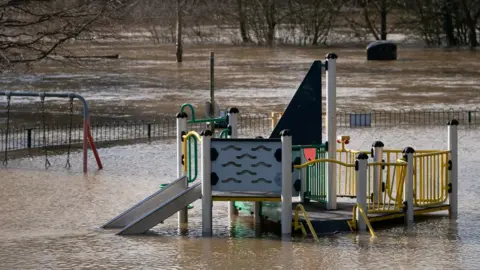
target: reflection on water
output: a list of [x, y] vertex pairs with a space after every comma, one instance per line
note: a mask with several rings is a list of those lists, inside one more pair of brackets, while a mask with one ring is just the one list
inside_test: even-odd
[[[155, 227], [152, 234], [144, 236], [117, 237], [113, 232], [99, 229], [101, 225], [128, 207], [155, 191], [159, 185], [173, 180], [175, 173], [175, 146], [172, 140], [100, 149], [105, 168], [102, 172], [93, 170], [85, 178], [81, 173], [81, 153], [74, 153], [72, 172], [66, 172], [63, 168], [65, 156], [51, 157], [52, 169], [44, 171], [42, 157], [20, 160], [12, 160], [8, 168], [0, 169], [1, 182], [0, 197], [0, 269], [64, 268], [127, 269], [137, 268], [156, 269], [320, 269], [324, 268], [341, 269], [477, 269], [480, 262], [480, 230], [477, 225], [480, 220], [480, 214], [475, 204], [480, 203], [478, 178], [480, 174], [479, 161], [480, 146], [474, 143], [477, 130], [461, 129], [459, 135], [460, 185], [459, 220], [451, 220], [446, 217], [417, 222], [411, 231], [398, 227], [377, 231], [378, 238], [372, 241], [369, 237], [344, 234], [322, 237], [318, 245], [310, 239], [294, 239], [290, 241], [281, 241], [275, 234], [267, 233], [258, 238], [247, 217], [239, 220], [231, 227], [226, 217], [227, 203], [214, 203], [214, 238], [201, 238], [201, 204], [198, 200], [191, 211], [188, 236], [179, 236], [176, 227], [176, 215]], [[409, 145], [417, 149], [447, 148], [447, 135], [445, 127], [425, 129], [355, 129], [339, 130], [339, 134], [352, 135], [350, 147], [356, 149], [368, 149], [373, 141], [381, 139], [388, 148], [402, 148]]]

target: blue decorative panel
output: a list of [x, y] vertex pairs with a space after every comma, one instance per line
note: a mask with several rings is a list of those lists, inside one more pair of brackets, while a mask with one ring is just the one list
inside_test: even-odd
[[281, 184], [282, 180], [281, 173], [281, 139], [220, 139], [214, 138], [211, 143], [212, 159], [212, 191], [238, 192], [281, 193]]

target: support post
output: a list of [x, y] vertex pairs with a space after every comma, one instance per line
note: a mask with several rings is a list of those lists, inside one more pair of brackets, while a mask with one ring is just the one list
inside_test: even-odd
[[[229, 138], [238, 138], [238, 120], [239, 112], [238, 108], [233, 107], [228, 110], [228, 127], [230, 131], [229, 132]], [[235, 202], [233, 201], [229, 201], [228, 204], [228, 209], [229, 217], [230, 219], [235, 216]], [[258, 203], [255, 203], [255, 207], [257, 207], [256, 204]]]
[[30, 149], [32, 148], [32, 129], [30, 128], [28, 129], [27, 130], [27, 148]]
[[403, 151], [403, 156], [405, 160], [406, 158], [407, 164], [407, 171], [406, 178], [404, 182], [404, 193], [405, 215], [405, 224], [409, 225], [413, 224], [414, 218], [413, 194], [414, 186], [414, 156], [415, 150], [411, 147], [406, 147]]
[[[184, 112], [181, 112], [176, 115], [177, 143], [177, 179], [185, 175], [183, 168], [183, 162], [186, 161], [186, 157], [183, 156], [188, 153], [183, 153], [183, 149], [182, 145], [183, 141], [183, 137], [186, 133], [187, 127], [187, 119], [188, 115]], [[187, 226], [188, 222], [188, 207], [185, 207], [178, 212], [178, 228], [181, 232]], [[187, 190], [188, 184], [188, 180], [186, 177], [182, 187]]]
[[262, 206], [262, 202], [254, 202], [254, 221], [256, 226], [257, 226], [261, 224], [262, 217], [261, 210]]
[[[326, 89], [327, 87], [326, 96], [327, 106], [326, 110], [327, 130], [328, 154], [328, 159], [336, 159], [336, 64], [337, 54], [331, 53], [326, 56], [325, 70], [326, 68]], [[329, 162], [326, 169], [327, 173], [326, 177], [327, 187], [327, 209], [332, 210], [337, 208], [336, 201], [336, 184], [336, 164], [332, 162]]]
[[[356, 185], [357, 193], [356, 201], [359, 206], [365, 211], [365, 215], [367, 215], [367, 171], [368, 155], [364, 153], [360, 153], [357, 157], [355, 164], [355, 170], [357, 174], [357, 181]], [[366, 222], [360, 212], [360, 210], [357, 206], [357, 211], [356, 215], [358, 228], [360, 232], [364, 232], [366, 229]]]
[[281, 230], [283, 236], [290, 236], [292, 229], [292, 190], [293, 186], [292, 181], [292, 138], [291, 134], [289, 130], [284, 130], [280, 133], [282, 144], [281, 160], [282, 164], [282, 184], [281, 201], [282, 205]]
[[[300, 169], [300, 179], [301, 183], [299, 196], [300, 202], [304, 203], [306, 190], [307, 184], [307, 168], [304, 168]], [[307, 162], [307, 161], [305, 157], [304, 149], [302, 149], [300, 150], [301, 164], [303, 164]]]
[[449, 176], [450, 183], [449, 205], [449, 209], [450, 217], [457, 218], [458, 214], [458, 126], [459, 122], [454, 119], [448, 122], [448, 149], [450, 152], [450, 156], [449, 158], [451, 163], [450, 167]]
[[[375, 165], [373, 173], [374, 173], [373, 182], [373, 204], [377, 204], [379, 206], [383, 204], [383, 189], [382, 174], [383, 166], [379, 165]], [[372, 144], [374, 159], [375, 163], [381, 163], [383, 160], [383, 150], [384, 146], [383, 142], [379, 141], [377, 141]]]
[[103, 165], [94, 142], [93, 136], [91, 134], [90, 121], [88, 121], [88, 127], [87, 138], [93, 153], [99, 169], [103, 169]]
[[86, 119], [84, 119], [83, 124], [83, 172], [86, 173], [87, 173], [88, 169], [88, 127], [89, 125], [88, 120], [89, 122], [88, 118]]
[[213, 134], [210, 130], [206, 130], [201, 133], [202, 139], [201, 147], [201, 151], [202, 159], [201, 157], [202, 171], [202, 236], [212, 236], [212, 199], [211, 176], [211, 138]]
[[[214, 52], [210, 52], [210, 103], [211, 109], [210, 107], [211, 117], [214, 118], [215, 116], [215, 112], [216, 106], [214, 94]], [[210, 127], [213, 134], [215, 134], [215, 122], [211, 121], [213, 122], [210, 122]]]

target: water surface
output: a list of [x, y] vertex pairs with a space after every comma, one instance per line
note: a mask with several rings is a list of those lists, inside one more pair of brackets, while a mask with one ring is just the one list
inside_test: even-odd
[[[175, 216], [154, 228], [153, 233], [147, 236], [116, 236], [113, 231], [105, 231], [98, 228], [119, 213], [155, 191], [160, 183], [167, 183], [175, 179], [175, 145], [173, 141], [160, 141], [99, 149], [106, 169], [99, 171], [95, 170], [92, 157], [88, 176], [81, 174], [81, 155], [76, 151], [72, 158], [73, 167], [69, 172], [64, 167], [66, 155], [50, 156], [52, 167], [45, 172], [43, 157], [12, 160], [7, 168], [0, 168], [0, 256], [2, 269], [69, 269], [76, 268], [99, 269], [284, 269], [386, 269], [477, 269], [480, 262], [480, 230], [478, 226], [480, 215], [475, 204], [480, 203], [478, 175], [480, 175], [480, 146], [477, 142], [477, 131], [472, 129], [460, 129], [459, 216], [456, 221], [445, 217], [416, 223], [410, 231], [401, 226], [377, 231], [378, 238], [372, 241], [368, 236], [359, 237], [349, 234], [324, 236], [318, 244], [309, 239], [295, 239], [291, 241], [281, 241], [275, 234], [267, 233], [258, 238], [247, 218], [237, 221], [232, 227], [226, 216], [227, 203], [214, 203], [214, 238], [201, 238], [201, 204], [198, 200], [190, 212], [190, 228], [187, 236], [182, 236], [177, 233]], [[352, 136], [350, 147], [354, 149], [369, 149], [374, 140], [382, 140], [388, 148], [401, 148], [411, 146], [417, 149], [447, 149], [446, 126], [426, 129], [340, 129], [339, 134]]]
[[[313, 48], [285, 47], [272, 49], [259, 47], [225, 46], [208, 46], [192, 45], [185, 48], [184, 63], [175, 63], [174, 48], [168, 45], [154, 46], [147, 43], [120, 44], [72, 45], [71, 50], [82, 55], [120, 54], [122, 58], [113, 60], [91, 60], [77, 62], [64, 66], [55, 61], [42, 62], [27, 73], [14, 73], [2, 74], [0, 80], [3, 90], [17, 90], [59, 92], [75, 92], [86, 97], [90, 104], [93, 117], [159, 118], [161, 113], [175, 114], [183, 102], [193, 103], [202, 110], [204, 102], [209, 100], [209, 59], [210, 51], [215, 51], [215, 98], [222, 108], [233, 106], [241, 107], [241, 112], [269, 112], [273, 110], [282, 110], [290, 100], [314, 60], [323, 60], [328, 52], [338, 53], [337, 78], [337, 107], [341, 110], [399, 109], [434, 109], [459, 108], [474, 109], [479, 103], [480, 54], [476, 51], [411, 48], [399, 47], [399, 61], [366, 61], [365, 49], [353, 48]], [[21, 116], [20, 112], [35, 112], [38, 108], [38, 98], [14, 99], [12, 108]], [[67, 100], [51, 99], [47, 104], [47, 112], [68, 113]]]

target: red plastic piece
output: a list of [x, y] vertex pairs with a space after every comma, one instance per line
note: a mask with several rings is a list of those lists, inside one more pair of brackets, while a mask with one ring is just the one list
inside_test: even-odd
[[99, 169], [103, 169], [103, 166], [101, 161], [96, 147], [92, 136], [91, 133], [90, 127], [90, 123], [89, 122], [87, 123], [88, 141], [93, 152]]
[[304, 154], [306, 160], [309, 161], [315, 160], [316, 156], [316, 148], [306, 148], [303, 150]]

